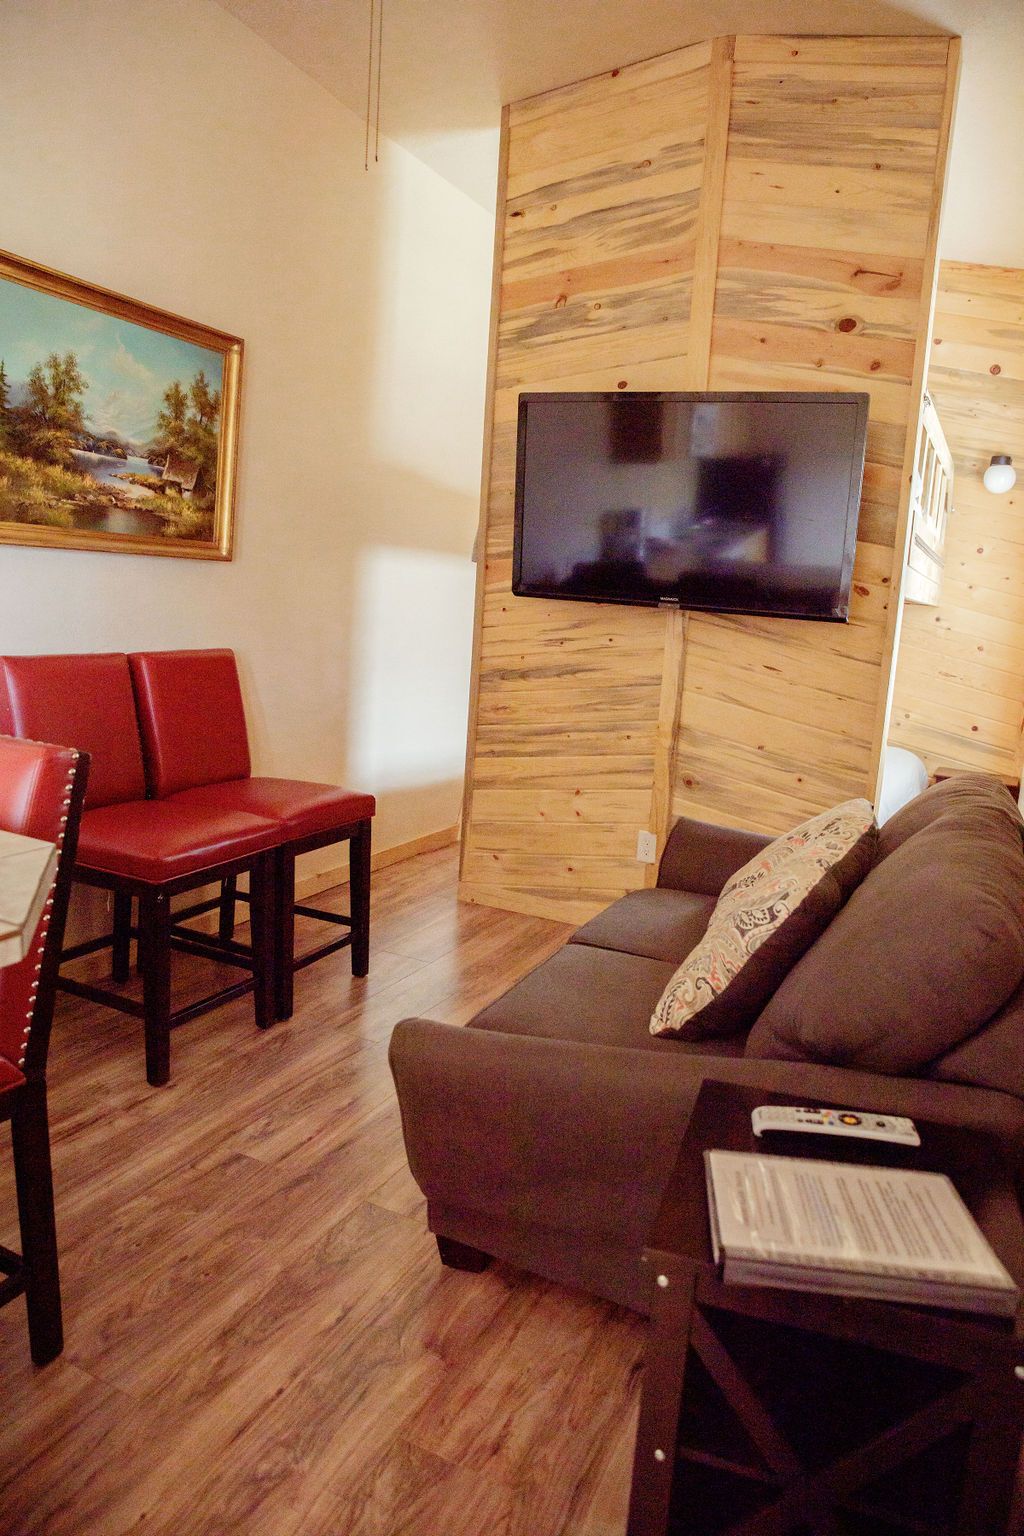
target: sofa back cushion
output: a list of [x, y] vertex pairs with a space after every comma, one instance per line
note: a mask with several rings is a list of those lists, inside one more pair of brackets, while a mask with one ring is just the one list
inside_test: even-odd
[[703, 936], [672, 977], [653, 1014], [650, 1026], [652, 1034], [690, 1040], [725, 1037], [747, 1027], [792, 965], [825, 928], [871, 865], [876, 831], [872, 808], [866, 800], [852, 800], [808, 820], [763, 849], [726, 882]]
[[129, 658], [145, 752], [146, 774], [151, 794], [159, 799], [179, 791], [249, 777], [251, 770], [246, 721], [234, 652], [226, 649], [133, 653]]
[[967, 774], [923, 794], [879, 831], [880, 860], [814, 945], [779, 986], [748, 1036], [747, 1055], [822, 1062], [895, 1074], [921, 1072], [985, 1024], [1014, 992], [1024, 976], [1024, 826], [1011, 795], [997, 781]]
[[31, 656], [7, 656], [0, 658], [0, 717], [8, 734], [32, 740], [55, 743], [89, 753], [91, 760], [86, 809], [145, 798], [146, 790], [140, 736], [127, 657], [124, 653], [99, 653]]

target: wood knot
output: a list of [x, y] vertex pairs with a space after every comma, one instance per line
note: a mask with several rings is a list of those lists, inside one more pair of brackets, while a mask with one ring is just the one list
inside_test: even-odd
[[628, 380], [620, 380], [617, 384], [617, 388], [621, 390], [628, 387]]
[[989, 370], [990, 374], [994, 376], [1001, 374], [1001, 366], [997, 364], [992, 364]]
[[847, 316], [840, 319], [836, 322], [836, 329], [841, 332], [846, 333], [853, 332], [860, 328], [861, 323], [855, 317]]
[[879, 371], [881, 367], [881, 361], [876, 359], [871, 361], [870, 366], [870, 372]]
[[563, 308], [567, 303], [567, 294], [562, 293], [557, 296], [554, 306], [557, 309]]

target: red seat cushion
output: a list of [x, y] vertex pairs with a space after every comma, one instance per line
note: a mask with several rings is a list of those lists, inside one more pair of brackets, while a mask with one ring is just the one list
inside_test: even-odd
[[89, 753], [91, 758], [86, 807], [91, 808], [144, 798], [146, 791], [140, 738], [128, 660], [124, 653], [29, 656], [0, 657], [0, 689], [4, 724], [11, 735], [36, 741], [57, 743]]
[[22, 1085], [26, 1080], [25, 1075], [12, 1063], [0, 1056], [0, 1094], [10, 1089]]
[[144, 746], [149, 790], [157, 799], [198, 786], [248, 777], [251, 769], [245, 716], [234, 653], [226, 649], [199, 650], [133, 653], [129, 658]]
[[161, 883], [267, 850], [281, 841], [278, 825], [273, 820], [229, 808], [219, 812], [179, 805], [172, 802], [143, 800], [91, 810], [82, 817], [76, 864], [149, 883]]
[[238, 811], [272, 818], [279, 826], [278, 841], [292, 841], [308, 836], [331, 832], [372, 817], [375, 811], [374, 796], [325, 784], [268, 777], [252, 777], [186, 790], [170, 798], [169, 804], [178, 805], [195, 813]]

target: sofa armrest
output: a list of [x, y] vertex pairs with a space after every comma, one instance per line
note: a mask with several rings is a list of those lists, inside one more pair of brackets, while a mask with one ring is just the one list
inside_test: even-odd
[[674, 826], [667, 841], [659, 866], [657, 885], [717, 897], [728, 879], [758, 852], [774, 839], [769, 835], [733, 829], [682, 817]]
[[647, 1228], [644, 1214], [637, 1216], [639, 1190], [653, 1182], [660, 1196], [662, 1177], [670, 1169], [695, 1096], [680, 1093], [660, 1054], [406, 1019], [397, 1024], [391, 1039], [390, 1062], [398, 1094], [410, 1170], [429, 1203], [475, 1212], [492, 1219], [621, 1242], [623, 1222], [640, 1243]]

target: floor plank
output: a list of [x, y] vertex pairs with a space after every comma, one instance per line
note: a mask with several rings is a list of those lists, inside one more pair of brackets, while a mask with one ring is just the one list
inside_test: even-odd
[[[455, 852], [447, 848], [388, 868], [375, 875], [371, 976], [353, 980], [343, 953], [298, 974], [295, 1018], [260, 1035], [245, 998], [174, 1033], [170, 1087], [154, 1091], [145, 1084], [140, 1026], [76, 999], [61, 998], [50, 1059], [51, 1113], [67, 1342], [65, 1356], [41, 1372], [30, 1365], [22, 1301], [0, 1311], [0, 1534], [9, 1536], [433, 1536], [620, 1536], [624, 1529], [644, 1327], [634, 1315], [498, 1265], [479, 1275], [443, 1270], [425, 1223], [425, 1204], [407, 1169], [387, 1059], [387, 1043], [397, 1019], [415, 1013], [461, 1023], [565, 941], [564, 925], [457, 902]], [[0, 1138], [0, 1242], [17, 1238], [8, 1138]], [[178, 961], [177, 995], [200, 995], [218, 975], [206, 960]], [[344, 912], [348, 891], [341, 887], [321, 900]], [[314, 925], [299, 922], [299, 944], [314, 942]]]

